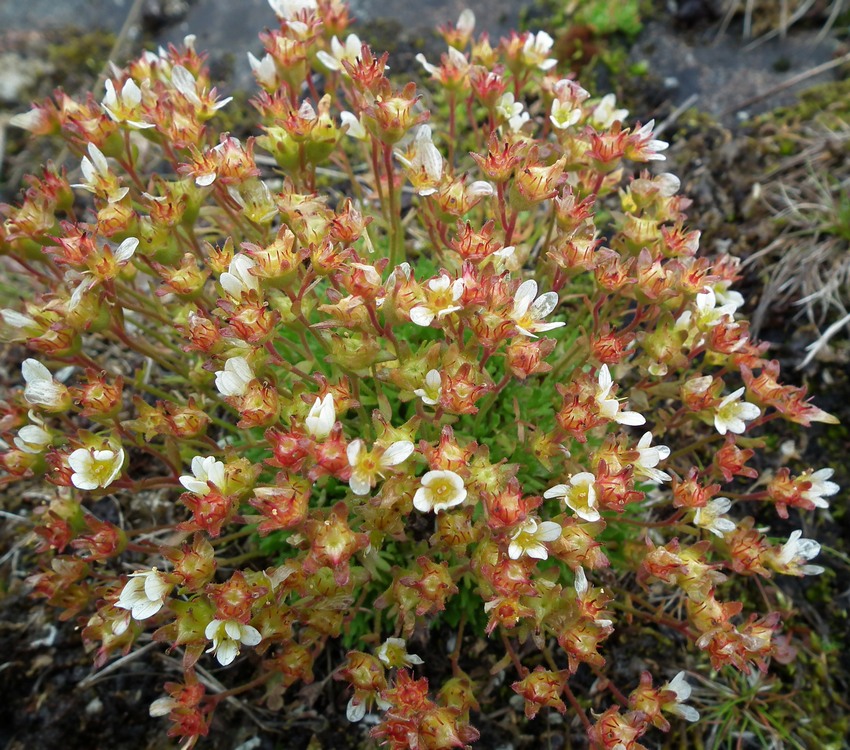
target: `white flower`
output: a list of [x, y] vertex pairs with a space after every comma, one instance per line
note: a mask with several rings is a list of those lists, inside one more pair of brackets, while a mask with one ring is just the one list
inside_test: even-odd
[[240, 652], [240, 645], [254, 646], [259, 644], [262, 639], [260, 632], [252, 626], [243, 624], [233, 620], [225, 621], [214, 619], [205, 627], [205, 637], [213, 642], [207, 653], [213, 652], [219, 663], [223, 666], [229, 665]]
[[46, 366], [34, 359], [28, 358], [22, 364], [22, 374], [26, 384], [24, 392], [24, 397], [27, 402], [35, 406], [39, 406], [49, 411], [62, 411], [70, 407], [70, 398], [67, 387], [55, 381]]
[[824, 468], [811, 473], [805, 473], [799, 476], [797, 480], [807, 481], [811, 484], [810, 488], [801, 493], [802, 497], [810, 501], [815, 507], [824, 508], [829, 507], [829, 503], [825, 498], [837, 493], [840, 488], [838, 484], [829, 480], [833, 475], [835, 471], [831, 468]]
[[361, 721], [364, 717], [366, 713], [366, 703], [364, 699], [356, 694], [350, 698], [350, 699], [347, 705], [346, 712], [346, 717], [350, 722], [355, 723]]
[[[676, 195], [680, 189], [681, 183], [680, 179], [676, 175], [666, 172], [655, 176], [654, 181], [659, 187], [659, 192], [662, 197], [672, 197]], [[741, 298], [741, 304], [743, 304], [743, 298]], [[717, 291], [716, 286], [714, 291]], [[718, 294], [718, 299], [720, 298]]]
[[413, 145], [413, 153], [409, 159], [396, 150], [396, 157], [410, 170], [414, 172], [416, 192], [422, 196], [428, 196], [436, 192], [442, 178], [443, 170], [443, 159], [439, 151], [434, 144], [431, 137], [431, 128], [427, 125], [421, 125], [416, 132]]
[[[589, 589], [589, 584], [585, 573], [583, 567], [579, 566], [574, 572], [574, 587], [578, 599], [582, 601]], [[597, 617], [592, 621], [601, 628], [610, 628], [613, 624], [612, 620], [605, 618]]]
[[436, 513], [463, 503], [467, 495], [463, 479], [453, 471], [447, 470], [434, 470], [426, 473], [421, 479], [421, 485], [414, 495], [413, 504], [416, 509], [422, 512], [434, 511]]
[[666, 160], [666, 156], [660, 153], [669, 147], [669, 143], [653, 138], [653, 131], [655, 124], [654, 118], [632, 133], [631, 138], [635, 146], [635, 151], [632, 158], [641, 161]]
[[575, 106], [569, 102], [563, 102], [558, 99], [554, 99], [550, 111], [550, 121], [555, 128], [560, 130], [568, 128], [578, 122], [582, 114], [581, 108]]
[[52, 435], [44, 426], [43, 422], [35, 411], [29, 410], [28, 415], [33, 424], [23, 426], [13, 440], [15, 446], [22, 451], [34, 455], [41, 454], [52, 441]]
[[138, 247], [140, 240], [135, 237], [128, 237], [121, 242], [113, 252], [113, 258], [118, 266], [124, 266], [132, 259]]
[[154, 615], [164, 606], [165, 600], [172, 586], [155, 568], [154, 569], [131, 574], [130, 579], [121, 591], [116, 607], [131, 611], [132, 618], [136, 620], [144, 620]]
[[120, 94], [116, 91], [114, 83], [110, 78], [105, 81], [106, 94], [102, 102], [102, 107], [113, 121], [124, 122], [133, 127], [140, 129], [145, 129], [155, 127], [154, 123], [149, 123], [139, 120], [131, 119], [138, 111], [142, 98], [142, 91], [132, 78], [128, 78], [121, 90]]
[[328, 437], [336, 421], [336, 416], [334, 400], [332, 394], [328, 393], [321, 399], [317, 397], [308, 414], [305, 420], [305, 425], [308, 432], [316, 439], [322, 440]]
[[244, 396], [251, 381], [256, 378], [247, 360], [243, 356], [229, 358], [225, 363], [224, 369], [215, 373], [215, 385], [219, 392], [226, 397]]
[[637, 426], [643, 425], [646, 421], [644, 417], [638, 413], [629, 411], [619, 412], [620, 405], [617, 399], [608, 397], [613, 383], [607, 364], [603, 364], [599, 371], [598, 378], [598, 386], [595, 398], [599, 409], [600, 416], [624, 425]]
[[100, 188], [108, 188], [107, 199], [109, 203], [116, 203], [125, 197], [130, 189], [126, 187], [118, 187], [115, 177], [110, 174], [109, 166], [105, 156], [95, 144], [89, 143], [87, 148], [88, 156], [84, 156], [81, 161], [81, 170], [84, 181], [71, 186], [81, 188], [89, 192], [98, 193]]
[[745, 302], [743, 295], [739, 292], [731, 289], [731, 281], [723, 280], [715, 283], [713, 289], [718, 303], [723, 306], [733, 306], [733, 312], [743, 306]]
[[559, 484], [547, 490], [544, 494], [544, 499], [561, 498], [567, 506], [575, 512], [578, 517], [588, 522], [598, 521], [601, 517], [597, 508], [597, 494], [595, 488], [595, 474], [588, 472], [580, 472], [570, 477], [569, 485]]
[[45, 108], [37, 107], [26, 112], [13, 115], [8, 121], [9, 125], [30, 131], [37, 134], [41, 131], [47, 131], [50, 127], [50, 117]]
[[557, 59], [548, 57], [554, 43], [554, 39], [545, 31], [539, 31], [536, 35], [531, 33], [526, 37], [522, 52], [522, 58], [525, 63], [530, 66], [535, 66], [542, 71], [548, 71], [557, 64]]
[[496, 113], [509, 123], [512, 130], [517, 131], [529, 118], [529, 114], [523, 113], [524, 105], [520, 102], [516, 102], [513, 92], [507, 92], [500, 97], [496, 105]]
[[100, 450], [80, 448], [72, 452], [68, 457], [68, 464], [73, 471], [71, 478], [72, 484], [79, 489], [86, 490], [92, 490], [109, 486], [120, 475], [125, 456], [122, 447], [117, 450], [105, 449]]
[[806, 575], [818, 575], [826, 571], [822, 566], [806, 564], [807, 562], [820, 554], [821, 546], [815, 539], [802, 538], [802, 531], [796, 530], [791, 533], [788, 541], [783, 545], [776, 557], [776, 562], [785, 574], [801, 576]]
[[249, 64], [257, 82], [262, 86], [266, 88], [277, 88], [277, 73], [274, 59], [268, 52], [260, 60], [248, 51]]
[[238, 253], [233, 258], [226, 272], [222, 273], [219, 280], [222, 287], [227, 294], [236, 300], [241, 299], [243, 295], [251, 291], [260, 292], [259, 278], [251, 273], [251, 269], [256, 266], [255, 260], [243, 253]]
[[[695, 324], [698, 329], [704, 331], [719, 324], [727, 317], [733, 317], [738, 306], [733, 302], [729, 302], [717, 308], [717, 297], [713, 289], [708, 287], [707, 291], [697, 294], [695, 299], [696, 311]], [[676, 320], [676, 329], [682, 329], [690, 327], [692, 318], [692, 312], [687, 310]]]
[[149, 707], [149, 715], [152, 717], [161, 717], [169, 715], [171, 711], [179, 705], [178, 701], [174, 698], [170, 696], [163, 696], [153, 701]]
[[347, 134], [352, 137], [358, 140], [364, 141], [368, 139], [368, 134], [360, 119], [354, 113], [347, 111], [340, 112], [341, 125], [347, 126]]
[[334, 35], [331, 40], [331, 53], [320, 49], [316, 54], [318, 60], [328, 69], [334, 71], [346, 71], [342, 63], [344, 60], [354, 64], [361, 55], [362, 47], [362, 42], [356, 34], [349, 34], [346, 39], [344, 44]]
[[555, 522], [545, 521], [540, 523], [532, 518], [528, 518], [518, 526], [512, 534], [508, 552], [510, 559], [516, 560], [524, 555], [536, 559], [544, 560], [548, 559], [548, 551], [544, 543], [557, 540], [562, 532], [561, 526]]
[[460, 13], [456, 26], [457, 30], [467, 35], [471, 35], [475, 29], [476, 18], [474, 13], [471, 9], [467, 8]]
[[536, 298], [538, 287], [535, 280], [527, 280], [520, 285], [515, 294], [512, 311], [508, 314], [516, 325], [519, 332], [526, 336], [536, 338], [535, 332], [543, 332], [565, 326], [565, 322], [544, 323], [540, 321], [551, 313], [557, 305], [559, 300], [556, 292], [547, 292]]
[[520, 131], [525, 124], [530, 120], [530, 113], [523, 111], [507, 119], [511, 131], [516, 132]]
[[379, 456], [375, 456], [376, 451], [369, 452], [365, 448], [364, 442], [360, 439], [354, 439], [347, 447], [347, 457], [352, 470], [349, 482], [350, 487], [356, 495], [365, 495], [369, 493], [376, 480], [377, 476], [384, 477], [382, 472], [403, 462], [414, 452], [414, 444], [409, 441], [396, 441], [382, 451], [378, 450]]
[[728, 432], [741, 435], [746, 429], [745, 421], [755, 420], [761, 413], [759, 407], [746, 401], [739, 402], [738, 400], [744, 393], [746, 388], [742, 387], [725, 397], [717, 407], [714, 417], [714, 425], [720, 434], [724, 436]]
[[426, 405], [438, 405], [442, 392], [442, 382], [440, 373], [437, 369], [432, 369], [426, 374], [424, 388], [419, 388], [414, 390], [414, 395], [419, 396]]
[[589, 588], [589, 583], [584, 570], [582, 566], [580, 566], [575, 570], [574, 577], [574, 588], [579, 599], [581, 599], [587, 592]]
[[670, 454], [670, 448], [664, 445], [650, 446], [652, 438], [651, 432], [646, 432], [641, 438], [637, 446], [639, 457], [634, 463], [635, 474], [639, 477], [645, 478], [658, 483], [672, 480], [670, 475], [656, 468], [660, 461], [668, 458]]
[[615, 121], [624, 121], [628, 114], [628, 110], [624, 109], [616, 109], [616, 96], [612, 93], [604, 96], [596, 106], [593, 111], [590, 117], [590, 122], [597, 130], [606, 130], [610, 128]]
[[661, 690], [667, 690], [676, 694], [676, 699], [674, 703], [664, 705], [663, 709], [690, 722], [694, 722], [698, 720], [700, 715], [698, 711], [691, 706], [683, 705], [689, 699], [691, 692], [691, 687], [685, 679], [685, 671], [680, 671], [671, 681], [661, 686]]
[[417, 655], [407, 653], [405, 639], [390, 637], [377, 649], [376, 654], [377, 658], [388, 668], [400, 668], [423, 664], [423, 660]]
[[205, 457], [197, 456], [192, 459], [191, 465], [192, 475], [184, 475], [179, 477], [180, 484], [188, 491], [200, 496], [205, 496], [210, 492], [209, 482], [220, 490], [224, 491], [225, 479], [225, 465], [213, 457]]
[[303, 11], [317, 12], [318, 8], [317, 0], [269, 0], [269, 4], [276, 15], [280, 18], [286, 20], [290, 20]]
[[435, 318], [440, 319], [453, 312], [462, 309], [461, 305], [455, 304], [463, 294], [464, 286], [463, 279], [456, 279], [454, 282], [445, 274], [429, 281], [427, 286], [430, 291], [426, 303], [412, 308], [409, 314], [412, 322], [423, 327], [428, 327]]
[[719, 537], [722, 538], [728, 533], [735, 531], [736, 527], [735, 523], [723, 515], [731, 508], [732, 503], [730, 499], [723, 497], [718, 497], [711, 500], [704, 506], [696, 509], [694, 517], [694, 523], [698, 526], [707, 530]]
[[18, 329], [25, 332], [28, 330], [34, 333], [39, 331], [38, 323], [31, 317], [18, 311], [6, 308], [0, 310], [0, 317], [5, 324], [11, 328]]

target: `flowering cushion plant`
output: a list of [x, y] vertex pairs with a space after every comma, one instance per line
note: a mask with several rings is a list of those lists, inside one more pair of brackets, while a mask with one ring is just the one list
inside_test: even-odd
[[[35, 511], [42, 570], [31, 577], [33, 591], [81, 622], [98, 667], [150, 636], [182, 656], [182, 677], [151, 707], [189, 747], [208, 731], [215, 706], [227, 696], [249, 692], [278, 709], [291, 685], [311, 680], [326, 645], [344, 637], [354, 645], [333, 675], [348, 686], [348, 719], [380, 714], [370, 734], [391, 748], [444, 748], [471, 745], [482, 686], [462, 670], [464, 629], [479, 626], [501, 652], [490, 673], [508, 673], [530, 719], [545, 707], [576, 712], [597, 748], [633, 748], [652, 727], [668, 732], [670, 717], [697, 720], [684, 674], [643, 675], [628, 694], [606, 678], [605, 640], [633, 617], [673, 630], [714, 668], [765, 669], [778, 652], [779, 613], [746, 611], [727, 596], [727, 576], [812, 575], [819, 544], [797, 532], [778, 540], [745, 516], [754, 502], [812, 511], [838, 491], [828, 468], [762, 478], [754, 463], [764, 425], [777, 416], [805, 425], [835, 420], [778, 379], [778, 370], [740, 317], [734, 260], [700, 255], [698, 232], [688, 230], [676, 176], [634, 170], [665, 155], [651, 123], [629, 125], [612, 95], [596, 100], [572, 79], [559, 76], [548, 33], [514, 34], [493, 46], [468, 13], [441, 31], [449, 48], [438, 64], [420, 59], [430, 81], [432, 110], [412, 83], [401, 87], [387, 77], [387, 60], [348, 33], [348, 8], [336, 0], [271, 0], [280, 25], [261, 35], [267, 53], [249, 58], [257, 80], [258, 134], [245, 142], [213, 128], [220, 100], [192, 40], [113, 69], [104, 98], [77, 101], [61, 92], [12, 121], [38, 135], [59, 135], [80, 158], [80, 183], [49, 164], [16, 206], [6, 206], [1, 240], [5, 266], [27, 292], [20, 309], [2, 309], [3, 335], [31, 351], [22, 368], [23, 387], [4, 403], [3, 482], [36, 477], [55, 486], [54, 499]], [[450, 679], [435, 692], [421, 673], [429, 662], [407, 648], [434, 623], [459, 623]], [[198, 673], [204, 661], [229, 666], [238, 659], [254, 671], [248, 682], [214, 693]], [[92, 504], [107, 494], [125, 505], [151, 503], [121, 526], [97, 517]], [[573, 678], [581, 670], [600, 677], [612, 700], [584, 695]]]

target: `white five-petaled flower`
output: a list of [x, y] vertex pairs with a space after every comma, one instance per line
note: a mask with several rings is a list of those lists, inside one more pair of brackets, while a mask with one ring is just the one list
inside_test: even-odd
[[651, 446], [652, 437], [651, 432], [645, 432], [636, 446], [640, 457], [633, 463], [636, 476], [659, 483], [672, 480], [669, 474], [657, 468], [659, 462], [668, 458], [670, 454], [670, 448], [664, 445]]
[[554, 99], [551, 106], [550, 115], [549, 120], [556, 129], [561, 130], [565, 129], [575, 124], [581, 119], [582, 113], [581, 107], [575, 106], [572, 102], [568, 102], [558, 99]]
[[116, 450], [108, 449], [79, 448], [71, 453], [68, 457], [68, 464], [73, 471], [71, 478], [72, 484], [79, 489], [86, 490], [92, 490], [109, 486], [120, 475], [125, 456], [122, 447]]
[[195, 456], [192, 460], [191, 465], [192, 475], [183, 475], [179, 477], [180, 484], [188, 491], [201, 496], [207, 495], [210, 491], [209, 483], [223, 491], [226, 477], [224, 464], [213, 457], [207, 457]]
[[578, 517], [588, 522], [598, 521], [601, 517], [597, 507], [597, 495], [595, 487], [595, 474], [588, 472], [580, 472], [570, 477], [569, 484], [559, 484], [547, 490], [544, 494], [545, 499], [559, 498], [563, 500], [567, 506], [575, 512]]
[[541, 71], [548, 71], [557, 64], [557, 59], [548, 57], [554, 43], [554, 39], [545, 31], [539, 31], [537, 34], [529, 33], [526, 38], [523, 46], [522, 55], [523, 62], [528, 65], [537, 67]]
[[227, 294], [236, 300], [238, 300], [251, 291], [260, 292], [259, 278], [250, 272], [256, 265], [255, 261], [249, 256], [243, 253], [237, 253], [233, 258], [229, 265], [227, 272], [222, 273], [219, 280], [222, 287]]
[[429, 63], [422, 53], [417, 54], [415, 58], [432, 77], [439, 81], [445, 75], [450, 75], [453, 77], [458, 77], [467, 73], [470, 67], [470, 63], [465, 54], [454, 47], [449, 46], [446, 54], [443, 59], [443, 65], [439, 66]]
[[663, 709], [690, 722], [694, 722], [698, 720], [700, 715], [698, 711], [691, 706], [685, 705], [691, 694], [691, 687], [685, 679], [685, 671], [680, 671], [674, 678], [667, 683], [661, 686], [661, 690], [665, 690], [673, 692], [676, 696], [675, 702], [663, 705]]
[[516, 101], [513, 93], [507, 92], [501, 96], [496, 105], [496, 113], [508, 122], [510, 129], [515, 132], [521, 129], [524, 124], [529, 121], [530, 115], [524, 111], [524, 105], [520, 102]]
[[444, 274], [436, 278], [432, 279], [427, 283], [426, 302], [411, 309], [409, 314], [412, 322], [423, 327], [428, 327], [435, 318], [440, 319], [451, 313], [462, 309], [462, 305], [456, 304], [463, 294], [464, 286], [463, 278], [452, 281], [448, 275]]
[[616, 96], [612, 93], [603, 96], [590, 115], [590, 124], [600, 131], [608, 130], [615, 121], [624, 121], [628, 114], [628, 109], [616, 109]]
[[551, 313], [557, 305], [559, 300], [556, 292], [546, 292], [535, 299], [538, 289], [536, 281], [532, 280], [527, 280], [520, 285], [515, 294], [513, 306], [509, 316], [514, 322], [518, 331], [522, 334], [533, 338], [537, 337], [535, 332], [543, 332], [564, 326], [566, 322], [559, 322], [545, 323], [540, 321]]
[[24, 395], [25, 400], [32, 405], [41, 407], [49, 411], [62, 411], [68, 408], [71, 402], [68, 390], [64, 385], [55, 381], [47, 367], [37, 360], [28, 357], [22, 364], [22, 374], [26, 384]]
[[379, 450], [366, 451], [364, 440], [354, 439], [347, 447], [347, 456], [349, 464], [352, 468], [349, 484], [352, 491], [358, 495], [365, 495], [369, 493], [378, 476], [383, 477], [383, 472], [405, 461], [414, 452], [414, 444], [409, 441], [396, 441], [383, 450]]
[[741, 435], [746, 429], [745, 421], [751, 421], [759, 417], [761, 412], [758, 406], [745, 401], [739, 401], [740, 397], [744, 394], [745, 388], [741, 387], [724, 398], [717, 407], [714, 416], [714, 425], [720, 434], [724, 436], [728, 432]]
[[396, 156], [413, 174], [409, 175], [417, 193], [422, 196], [428, 196], [436, 192], [442, 178], [443, 170], [443, 157], [432, 141], [430, 125], [422, 125], [417, 129], [414, 139], [411, 153], [409, 152], [410, 159], [399, 151], [395, 152]]
[[260, 632], [252, 626], [241, 623], [235, 620], [223, 620], [214, 619], [205, 627], [205, 636], [208, 640], [212, 640], [212, 645], [206, 652], [212, 652], [219, 663], [223, 666], [231, 664], [239, 653], [241, 645], [254, 646], [258, 645], [262, 639]]
[[439, 403], [442, 391], [442, 379], [439, 371], [435, 369], [431, 369], [426, 375], [423, 388], [414, 389], [414, 395], [418, 396], [425, 404], [433, 406]]
[[311, 407], [305, 420], [305, 426], [308, 432], [316, 439], [322, 440], [328, 437], [336, 421], [335, 405], [332, 393], [328, 393], [322, 398], [317, 397]]
[[142, 98], [142, 91], [132, 78], [128, 78], [122, 87], [120, 93], [116, 90], [114, 82], [110, 79], [105, 80], [106, 93], [102, 102], [102, 107], [113, 121], [120, 122], [125, 122], [132, 127], [139, 129], [145, 129], [155, 127], [154, 123], [148, 123], [134, 118], [139, 115], [139, 108]]
[[840, 488], [838, 484], [829, 480], [833, 475], [835, 471], [831, 468], [825, 468], [809, 473], [805, 473], [799, 476], [798, 480], [808, 481], [811, 485], [809, 489], [802, 492], [802, 497], [811, 502], [815, 507], [824, 508], [829, 507], [829, 503], [825, 498], [836, 494]]
[[723, 515], [731, 508], [732, 503], [729, 498], [722, 497], [718, 497], [711, 500], [704, 506], [696, 509], [694, 516], [694, 524], [707, 530], [722, 539], [727, 533], [733, 532], [737, 528], [735, 523]]
[[133, 619], [138, 620], [144, 620], [154, 615], [164, 606], [165, 600], [173, 585], [166, 580], [154, 567], [152, 570], [142, 571], [132, 574], [122, 590], [115, 606], [122, 609], [129, 610]]
[[[704, 331], [719, 324], [727, 317], [733, 317], [737, 307], [736, 302], [728, 302], [718, 307], [718, 299], [714, 289], [708, 288], [705, 292], [699, 293], [695, 297], [696, 314], [693, 318], [695, 324], [698, 329]], [[692, 314], [690, 310], [686, 310], [676, 321], [676, 328], [681, 329], [690, 327], [692, 319]]]
[[538, 522], [535, 518], [526, 518], [515, 530], [511, 536], [508, 553], [510, 559], [516, 560], [524, 555], [535, 559], [544, 560], [548, 558], [548, 551], [544, 543], [555, 541], [560, 537], [562, 530], [560, 525], [551, 521]]
[[88, 156], [83, 156], [80, 166], [84, 182], [71, 185], [80, 188], [92, 193], [105, 192], [108, 203], [116, 203], [125, 197], [129, 191], [129, 187], [119, 187], [116, 177], [110, 173], [109, 165], [105, 156], [95, 144], [89, 143], [87, 148]]
[[463, 479], [455, 472], [448, 470], [434, 470], [426, 473], [421, 479], [421, 485], [414, 495], [413, 504], [416, 509], [422, 512], [434, 511], [436, 513], [461, 504], [466, 499], [467, 495]]
[[405, 639], [390, 637], [380, 646], [376, 652], [377, 658], [388, 668], [400, 668], [423, 664], [423, 660], [417, 655], [408, 653], [406, 649], [406, 644]]
[[603, 364], [599, 371], [598, 378], [598, 386], [595, 396], [600, 416], [624, 425], [637, 426], [645, 424], [645, 418], [637, 412], [627, 411], [620, 411], [620, 405], [618, 400], [609, 396], [613, 381], [607, 364]]
[[341, 71], [346, 72], [342, 61], [347, 61], [353, 65], [360, 56], [362, 49], [362, 42], [358, 36], [352, 33], [347, 36], [344, 44], [334, 35], [331, 40], [331, 49], [330, 53], [324, 50], [319, 50], [316, 54], [319, 61], [328, 69], [334, 71]]
[[[198, 84], [196, 78], [188, 69], [181, 65], [174, 65], [171, 70], [171, 82], [180, 94], [181, 94], [193, 105], [198, 108], [203, 108], [205, 104], [198, 92]], [[216, 111], [227, 105], [232, 100], [232, 96], [212, 103], [212, 110]]]
[[801, 576], [822, 574], [825, 570], [822, 566], [807, 564], [807, 561], [819, 555], [821, 548], [820, 544], [815, 540], [802, 537], [802, 530], [796, 530], [791, 533], [788, 541], [782, 546], [776, 558], [776, 562], [784, 574]]
[[632, 141], [634, 150], [631, 153], [630, 158], [641, 161], [666, 160], [666, 156], [660, 153], [669, 147], [669, 143], [664, 141], [653, 138], [655, 123], [654, 119], [634, 131], [631, 135], [630, 140]]
[[215, 384], [218, 391], [226, 397], [233, 397], [244, 396], [251, 381], [255, 379], [253, 371], [245, 357], [238, 356], [229, 358], [225, 363], [224, 369], [215, 372]]

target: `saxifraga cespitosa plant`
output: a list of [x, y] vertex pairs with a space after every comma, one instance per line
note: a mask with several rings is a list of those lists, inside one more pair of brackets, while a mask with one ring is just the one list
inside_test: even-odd
[[[547, 707], [579, 716], [594, 748], [635, 748], [651, 727], [669, 731], [669, 716], [698, 720], [683, 674], [649, 675], [626, 687], [606, 679], [605, 642], [623, 621], [642, 620], [705, 653], [712, 668], [761, 669], [790, 651], [776, 611], [751, 612], [725, 595], [727, 576], [815, 575], [818, 544], [794, 531], [787, 540], [767, 536], [746, 513], [756, 503], [812, 511], [838, 490], [828, 468], [761, 479], [752, 459], [771, 420], [836, 421], [787, 385], [740, 318], [734, 260], [701, 256], [673, 174], [635, 173], [632, 165], [664, 159], [651, 122], [629, 127], [611, 95], [596, 101], [572, 79], [558, 77], [547, 33], [512, 35], [493, 47], [468, 11], [441, 32], [449, 46], [439, 63], [419, 59], [430, 79], [435, 117], [411, 83], [398, 89], [381, 57], [346, 31], [349, 11], [339, 0], [271, 0], [280, 26], [261, 35], [267, 54], [252, 60], [261, 133], [243, 143], [211, 128], [220, 100], [193, 45], [146, 54], [109, 77], [103, 99], [74, 100], [60, 91], [13, 122], [37, 135], [59, 135], [82, 161], [76, 185], [53, 165], [31, 180], [20, 207], [4, 206], [3, 267], [25, 296], [21, 308], [2, 310], [4, 335], [33, 352], [22, 364], [23, 387], [4, 403], [3, 482], [38, 477], [54, 486], [56, 497], [33, 513], [42, 570], [30, 578], [34, 593], [81, 622], [97, 666], [151, 638], [182, 657], [183, 677], [150, 707], [189, 748], [208, 732], [214, 708], [227, 696], [249, 694], [279, 709], [290, 686], [312, 681], [314, 663], [329, 641], [346, 637], [353, 647], [333, 675], [349, 687], [348, 719], [380, 712], [371, 736], [392, 749], [465, 747], [479, 736], [469, 721], [481, 689], [461, 668], [464, 627], [479, 626], [502, 656], [490, 670], [523, 699], [528, 718]], [[406, 640], [424, 642], [434, 621], [457, 626], [451, 678], [433, 692]], [[203, 664], [231, 665], [240, 655], [245, 682], [222, 690], [204, 677]], [[92, 511], [108, 495], [126, 511], [119, 526]], [[578, 670], [598, 677], [596, 697], [574, 690]]]

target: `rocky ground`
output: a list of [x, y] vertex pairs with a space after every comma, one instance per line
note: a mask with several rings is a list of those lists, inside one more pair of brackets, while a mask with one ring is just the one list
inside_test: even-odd
[[[839, 27], [822, 36], [818, 18], [754, 45], [743, 38], [740, 16], [721, 34], [721, 11], [710, 2], [657, 4], [639, 36], [627, 44], [616, 38], [606, 43], [619, 50], [615, 63], [595, 68], [601, 86], [615, 90], [638, 120], [655, 118], [672, 144], [666, 168], [682, 176], [683, 191], [693, 197], [692, 222], [702, 231], [705, 252], [728, 251], [746, 259], [774, 243], [777, 250], [749, 263], [743, 285], [751, 312], [760, 311], [761, 336], [772, 343], [788, 380], [809, 385], [819, 405], [850, 424], [847, 333], [837, 333], [803, 369], [795, 369], [842, 308], [815, 308], [809, 314], [765, 284], [793, 242], [817, 244], [824, 233], [793, 233], [784, 246], [780, 240], [790, 225], [775, 218], [790, 187], [798, 190], [814, 167], [837, 181], [836, 206], [847, 189], [848, 95], [838, 82], [847, 71], [839, 63], [848, 48]], [[61, 85], [73, 91], [90, 89], [111, 53], [124, 60], [145, 44], [167, 43], [194, 32], [198, 48], [214, 50], [211, 60], [226, 92], [244, 90], [249, 78], [244, 52], [257, 49], [256, 32], [275, 20], [265, 0], [145, 0], [31, 0], [0, 5], [0, 198], [12, 200], [23, 174], [47, 156], [6, 125], [9, 114], [24, 110], [28, 100]], [[27, 527], [15, 512], [25, 498], [15, 494], [0, 501], [4, 516], [0, 545], [0, 747], [15, 749], [172, 748], [163, 721], [149, 718], [145, 709], [175, 665], [157, 650], [95, 676], [73, 622], [59, 623], [29, 600], [23, 582], [28, 558]], [[826, 706], [846, 725], [850, 645], [847, 641], [847, 610], [850, 605], [850, 519], [838, 498], [831, 516], [826, 513], [805, 533], [826, 543], [820, 562], [834, 570], [806, 589], [792, 581], [787, 587], [812, 650], [805, 668], [783, 672], [783, 686], [811, 699], [800, 703], [809, 714]], [[359, 747], [365, 737], [343, 720], [346, 697], [335, 682], [319, 677], [317, 684], [303, 693], [303, 712], [285, 717], [236, 701], [219, 710], [209, 747], [251, 750]], [[416, 50], [440, 49], [429, 29], [456, 18], [463, 5], [455, 0], [413, 5], [362, 0], [353, 4], [359, 32], [378, 48], [395, 47], [396, 73], [410, 66]], [[836, 482], [850, 487], [846, 456], [850, 441], [845, 425], [802, 432], [789, 431], [781, 436], [785, 459], [797, 466], [836, 466]], [[483, 733], [481, 748], [579, 747], [554, 716], [537, 724], [531, 737], [512, 714], [499, 713], [475, 722]], [[519, 7], [509, 0], [479, 0], [473, 4], [480, 23], [496, 37], [519, 22]], [[7, 348], [0, 357], [0, 378], [7, 379], [20, 353]], [[553, 30], [543, 10], [527, 12], [529, 26]], [[836, 263], [848, 255], [850, 213], [844, 216], [844, 244], [835, 249]], [[738, 747], [762, 747], [745, 737]], [[470, 670], [476, 660], [470, 643]]]

